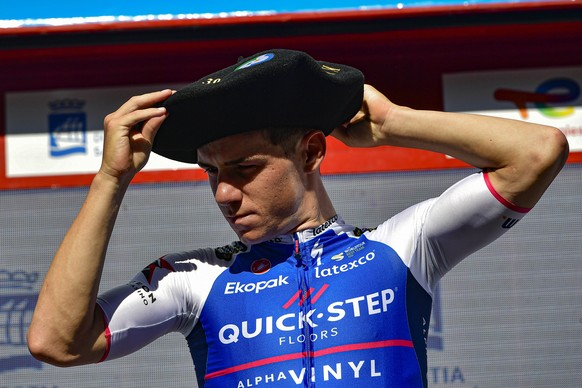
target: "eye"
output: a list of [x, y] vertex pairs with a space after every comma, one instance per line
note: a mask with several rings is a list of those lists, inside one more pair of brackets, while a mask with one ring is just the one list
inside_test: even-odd
[[253, 176], [259, 172], [262, 167], [262, 165], [261, 164], [253, 163], [244, 163], [242, 164], [237, 164], [237, 166], [236, 167], [239, 173], [244, 175], [245, 176]]
[[215, 175], [217, 171], [217, 169], [215, 167], [207, 166], [202, 167], [203, 169], [206, 174], [211, 175]]

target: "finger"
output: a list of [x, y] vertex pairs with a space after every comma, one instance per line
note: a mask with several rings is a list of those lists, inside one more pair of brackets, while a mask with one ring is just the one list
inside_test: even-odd
[[366, 114], [361, 110], [355, 114], [356, 115], [349, 120], [337, 127], [331, 132], [331, 136], [332, 136], [345, 143], [350, 136], [350, 132], [356, 129], [356, 125], [366, 118]]
[[132, 112], [138, 110], [151, 107], [157, 103], [161, 102], [171, 96], [175, 92], [169, 89], [165, 89], [165, 90], [154, 92], [144, 94], [132, 97], [119, 107], [115, 113], [116, 114], [121, 116]]
[[154, 140], [158, 130], [163, 122], [167, 116], [165, 113], [164, 115], [151, 118], [144, 124], [142, 130], [141, 128], [141, 133], [144, 138], [152, 144]]
[[355, 116], [346, 124], [348, 125], [343, 125], [347, 128], [350, 126], [352, 126], [357, 123], [361, 121], [366, 119], [368, 113], [361, 109], [361, 110], [357, 112]]
[[155, 104], [165, 100], [175, 92], [169, 89], [167, 89], [162, 91], [149, 93], [132, 97], [122, 105], [115, 111], [106, 116], [104, 120], [104, 128], [112, 128], [120, 126], [131, 128], [141, 121], [158, 116], [159, 114], [166, 113], [163, 111], [158, 111], [154, 108], [145, 112], [139, 112], [142, 110], [146, 110], [150, 108]]
[[343, 126], [339, 126], [341, 127], [337, 127], [329, 134], [333, 137], [344, 143], [347, 143], [348, 135], [348, 129]]
[[120, 123], [141, 131], [144, 125], [150, 120], [154, 118], [161, 117], [167, 114], [167, 111], [165, 107], [152, 107], [154, 108], [149, 108], [135, 111], [123, 117], [120, 121]]
[[162, 116], [166, 114], [166, 109], [163, 107], [157, 107], [153, 108], [148, 108], [134, 111], [118, 117], [111, 115], [105, 118], [105, 128], [117, 128], [134, 129], [140, 132], [142, 129], [142, 124], [153, 118]]

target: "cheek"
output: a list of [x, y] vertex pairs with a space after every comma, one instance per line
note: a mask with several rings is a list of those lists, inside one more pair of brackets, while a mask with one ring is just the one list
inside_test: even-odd
[[268, 208], [273, 215], [283, 216], [287, 216], [291, 213], [295, 212], [301, 200], [302, 187], [299, 182], [294, 171], [284, 171], [286, 172], [275, 174], [271, 174], [261, 187], [259, 195], [264, 206]]

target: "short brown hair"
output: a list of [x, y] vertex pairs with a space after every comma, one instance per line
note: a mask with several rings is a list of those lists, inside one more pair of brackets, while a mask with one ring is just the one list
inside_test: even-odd
[[282, 148], [286, 156], [288, 156], [293, 153], [298, 142], [304, 135], [312, 131], [312, 129], [302, 128], [272, 128], [268, 129], [262, 130], [263, 135], [271, 144], [279, 146]]

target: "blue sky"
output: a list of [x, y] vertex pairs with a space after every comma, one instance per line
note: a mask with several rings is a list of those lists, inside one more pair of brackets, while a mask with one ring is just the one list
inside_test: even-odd
[[[74, 1], [66, 0], [55, 1], [35, 0], [16, 1], [12, 0], [0, 0], [0, 20], [88, 17], [103, 16], [129, 16], [169, 14], [173, 15], [184, 14], [197, 14], [244, 11], [255, 12], [263, 11], [286, 12], [293, 12], [309, 10], [316, 10], [357, 9], [361, 7], [384, 8], [392, 8], [402, 3], [406, 6], [456, 4], [463, 4], [467, 2], [460, 0], [385, 0], [378, 2], [371, 0], [292, 0], [244, 0], [214, 1], [174, 0], [170, 1], [154, 0], [111, 0], [89, 1], [78, 0]], [[468, 3], [480, 3], [503, 2], [503, 0], [472, 0]]]

